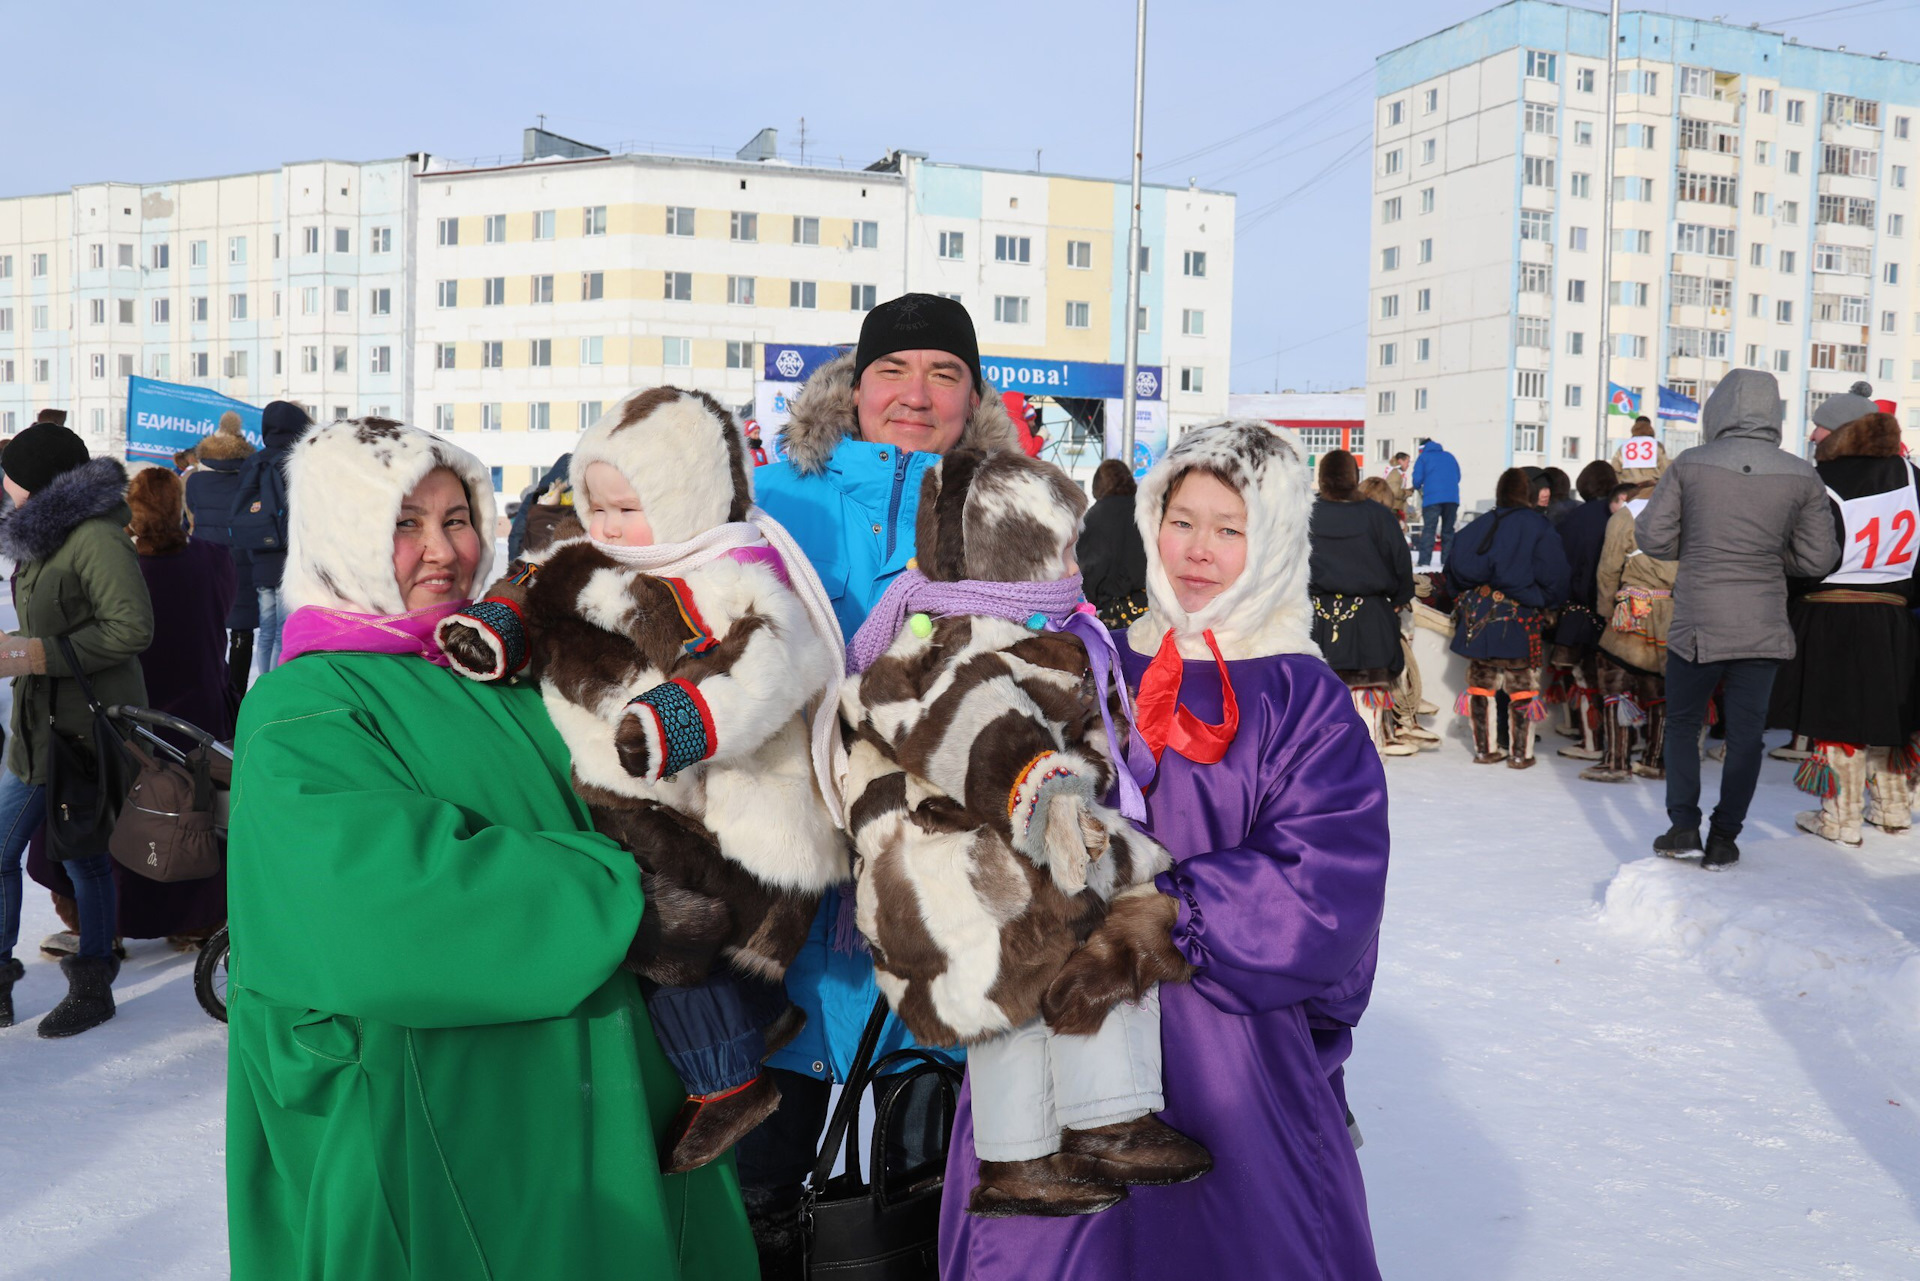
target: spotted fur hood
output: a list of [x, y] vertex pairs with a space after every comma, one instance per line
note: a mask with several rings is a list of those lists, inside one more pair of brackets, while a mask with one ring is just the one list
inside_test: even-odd
[[[792, 417], [779, 434], [780, 450], [800, 475], [819, 475], [842, 438], [857, 435], [853, 356], [850, 352], [820, 367], [807, 381], [794, 403]], [[1019, 448], [1019, 435], [996, 389], [986, 384], [981, 399], [957, 446], [992, 451]]]
[[405, 608], [393, 570], [393, 529], [402, 501], [434, 468], [447, 467], [459, 476], [468, 492], [473, 523], [480, 535], [481, 553], [470, 590], [476, 593], [489, 579], [494, 547], [495, 505], [490, 474], [475, 456], [424, 431], [390, 420], [374, 417], [336, 422], [309, 430], [288, 452], [289, 547], [283, 585], [288, 611], [311, 605], [360, 613], [393, 614]]
[[[1175, 631], [1184, 658], [1210, 658], [1202, 633], [1211, 629], [1225, 659], [1247, 659], [1287, 653], [1321, 654], [1311, 635], [1311, 603], [1309, 593], [1309, 525], [1313, 498], [1307, 464], [1289, 435], [1257, 419], [1234, 419], [1188, 430], [1139, 484], [1134, 515], [1146, 550], [1149, 611], [1129, 627], [1128, 642], [1137, 653], [1155, 654], [1169, 628]], [[1215, 472], [1228, 479], [1247, 504], [1248, 516], [1246, 564], [1241, 577], [1193, 615], [1181, 610], [1158, 552], [1158, 529], [1173, 480], [1193, 467]]]
[[619, 470], [639, 498], [656, 543], [682, 543], [722, 524], [744, 521], [753, 501], [751, 470], [746, 461], [743, 436], [730, 414], [709, 395], [668, 386], [635, 391], [610, 408], [581, 438], [571, 454], [570, 481], [578, 509], [584, 510], [587, 499], [586, 468], [597, 461]]

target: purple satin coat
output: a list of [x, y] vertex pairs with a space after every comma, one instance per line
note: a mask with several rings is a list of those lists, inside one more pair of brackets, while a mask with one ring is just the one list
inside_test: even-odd
[[[1242, 718], [1237, 737], [1217, 766], [1197, 765], [1168, 750], [1148, 794], [1148, 831], [1169, 848], [1177, 864], [1158, 884], [1181, 902], [1173, 939], [1197, 971], [1192, 983], [1161, 988], [1166, 1123], [1206, 1145], [1217, 1163], [1210, 1175], [1178, 1187], [1132, 1189], [1128, 1200], [1100, 1214], [1067, 1219], [970, 1217], [963, 1212], [977, 1179], [969, 1092], [963, 1091], [948, 1164], [940, 1238], [941, 1276], [956, 1280], [1055, 1278], [1223, 1281], [1260, 1278], [1378, 1281], [1361, 1172], [1346, 1126], [1342, 1068], [1374, 975], [1389, 850], [1387, 795], [1382, 766], [1343, 683], [1318, 658], [1290, 655], [1228, 663]], [[1219, 721], [1222, 691], [1210, 660], [1186, 662], [1180, 701], [1209, 723]], [[1117, 635], [1130, 687], [1149, 664]]]

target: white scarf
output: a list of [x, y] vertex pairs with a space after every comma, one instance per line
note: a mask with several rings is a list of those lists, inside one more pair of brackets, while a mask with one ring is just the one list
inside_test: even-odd
[[820, 792], [835, 826], [844, 826], [844, 790], [848, 759], [838, 728], [839, 691], [845, 667], [845, 642], [823, 585], [812, 565], [787, 529], [756, 505], [749, 509], [746, 521], [718, 525], [685, 542], [639, 546], [616, 545], [590, 539], [595, 548], [617, 562], [656, 577], [680, 577], [734, 551], [770, 547], [781, 559], [792, 587], [817, 635], [826, 643], [833, 661], [829, 683], [811, 716], [811, 748], [814, 771]]

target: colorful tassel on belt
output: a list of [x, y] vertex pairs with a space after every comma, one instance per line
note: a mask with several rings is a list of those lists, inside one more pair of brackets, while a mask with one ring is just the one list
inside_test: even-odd
[[1550, 713], [1546, 701], [1539, 696], [1537, 691], [1510, 692], [1509, 697], [1512, 703], [1525, 703], [1525, 715], [1529, 721], [1538, 722], [1546, 719]]
[[1815, 753], [1801, 763], [1794, 776], [1794, 784], [1799, 790], [1823, 799], [1831, 799], [1837, 795], [1837, 782], [1830, 764], [1829, 753], [1837, 748], [1850, 758], [1856, 750], [1854, 745], [1816, 741], [1812, 744]]
[[1475, 687], [1469, 687], [1456, 699], [1455, 710], [1457, 715], [1466, 716], [1471, 714], [1471, 698], [1476, 696], [1481, 697], [1492, 698], [1496, 695], [1494, 690]]

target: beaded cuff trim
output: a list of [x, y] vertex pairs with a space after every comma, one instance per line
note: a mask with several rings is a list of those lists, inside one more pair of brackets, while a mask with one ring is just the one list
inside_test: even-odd
[[715, 734], [710, 710], [705, 700], [691, 683], [677, 678], [656, 686], [631, 699], [629, 705], [641, 704], [653, 715], [660, 734], [663, 758], [658, 770], [659, 778], [670, 778], [686, 767], [706, 759], [714, 750]]

